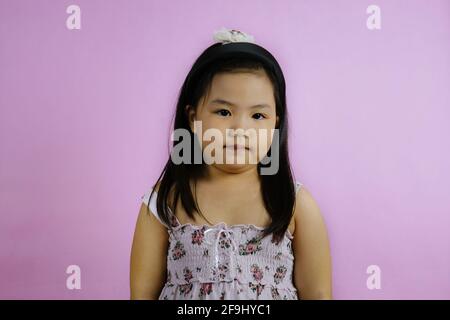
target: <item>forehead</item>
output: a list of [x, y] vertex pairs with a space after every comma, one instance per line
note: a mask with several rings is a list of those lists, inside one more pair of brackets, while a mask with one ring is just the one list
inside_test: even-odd
[[204, 101], [205, 106], [209, 104], [213, 101], [219, 99], [223, 99], [228, 101], [232, 101], [239, 105], [244, 107], [263, 103], [275, 107], [274, 93], [272, 84], [268, 76], [264, 70], [240, 70], [232, 72], [219, 73], [214, 76]]

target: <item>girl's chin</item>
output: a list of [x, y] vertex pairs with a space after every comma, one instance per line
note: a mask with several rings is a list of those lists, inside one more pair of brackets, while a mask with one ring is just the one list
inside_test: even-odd
[[257, 165], [245, 164], [215, 164], [213, 165], [223, 172], [232, 173], [240, 173], [248, 170], [256, 166]]
[[217, 166], [233, 168], [240, 168], [244, 166], [257, 166], [258, 162], [257, 156], [252, 151], [247, 149], [233, 151], [224, 149], [224, 151], [220, 157], [216, 157], [214, 152], [212, 155], [203, 155], [207, 163]]

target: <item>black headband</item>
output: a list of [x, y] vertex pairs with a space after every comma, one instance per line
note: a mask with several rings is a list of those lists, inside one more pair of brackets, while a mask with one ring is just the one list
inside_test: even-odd
[[272, 71], [280, 82], [280, 86], [284, 91], [285, 85], [285, 81], [282, 70], [274, 56], [266, 49], [254, 43], [246, 42], [233, 42], [229, 43], [216, 43], [205, 50], [197, 60], [195, 64], [195, 69], [198, 71], [209, 65], [215, 61], [230, 58], [250, 58], [255, 59], [261, 62]]

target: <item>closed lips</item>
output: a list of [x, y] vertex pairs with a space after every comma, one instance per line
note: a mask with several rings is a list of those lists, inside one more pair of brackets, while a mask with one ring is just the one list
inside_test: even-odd
[[244, 149], [249, 150], [249, 148], [243, 145], [228, 145], [224, 146], [224, 148], [228, 148], [237, 150], [238, 149]]

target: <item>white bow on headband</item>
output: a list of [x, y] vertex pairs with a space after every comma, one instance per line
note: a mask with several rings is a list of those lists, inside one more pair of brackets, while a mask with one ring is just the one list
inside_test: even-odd
[[254, 43], [255, 40], [253, 36], [245, 33], [238, 30], [232, 29], [228, 29], [224, 27], [222, 27], [222, 28], [214, 33], [213, 38], [216, 42], [220, 42], [223, 44], [225, 44], [233, 42], [247, 42]]

